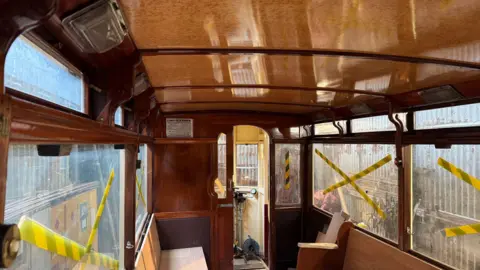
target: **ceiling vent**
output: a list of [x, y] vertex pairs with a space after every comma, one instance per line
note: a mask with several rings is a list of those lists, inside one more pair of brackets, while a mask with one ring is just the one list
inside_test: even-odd
[[103, 0], [94, 3], [64, 19], [62, 23], [73, 40], [79, 45], [83, 52], [90, 53], [103, 53], [121, 44], [126, 34], [127, 34], [124, 20], [118, 5], [114, 0]]
[[426, 104], [430, 104], [450, 102], [460, 100], [464, 98], [453, 86], [449, 85], [445, 85], [443, 86], [437, 87], [424, 90], [423, 90], [418, 93], [419, 95]]
[[134, 88], [134, 96], [136, 96], [142, 93], [150, 87], [150, 83], [149, 83], [147, 75], [144, 73], [140, 73], [140, 74], [136, 76]]

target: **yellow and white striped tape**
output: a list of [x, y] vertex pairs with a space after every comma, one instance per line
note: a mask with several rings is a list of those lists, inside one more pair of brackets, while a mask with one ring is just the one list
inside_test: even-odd
[[115, 270], [119, 268], [119, 262], [111, 257], [95, 252], [88, 253], [85, 247], [53, 231], [41, 224], [23, 215], [18, 225], [21, 235], [21, 239], [40, 248], [67, 258], [77, 261], [104, 267], [108, 269]]
[[[146, 201], [142, 192], [142, 183], [138, 181], [138, 177], [136, 177], [136, 181], [137, 187], [140, 197], [141, 200], [144, 206], [147, 206]], [[138, 202], [138, 198], [136, 204], [136, 208], [137, 210], [139, 204]]]
[[291, 185], [290, 172], [290, 155], [288, 150], [285, 155], [285, 176], [284, 174], [285, 181], [284, 188], [287, 190], [289, 190]]
[[439, 157], [438, 161], [438, 165], [439, 165], [443, 168], [451, 173], [458, 178], [477, 189], [478, 190], [480, 190], [480, 180], [472, 176], [445, 160]]
[[324, 155], [317, 149], [315, 149], [315, 153], [323, 159], [329, 166], [343, 177], [346, 182], [352, 185], [352, 186], [369, 205], [377, 212], [382, 219], [386, 219], [386, 216], [382, 209], [357, 185], [339, 168], [334, 164]]
[[[386, 164], [390, 162], [392, 159], [391, 155], [389, 154], [379, 161], [360, 172], [349, 178], [352, 182], [356, 181], [374, 171]], [[345, 180], [344, 180], [328, 187], [328, 188], [323, 191], [323, 194], [326, 194], [338, 188], [348, 184], [349, 182]]]
[[[451, 163], [450, 163], [442, 158], [439, 158], [437, 164], [461, 180], [472, 186], [478, 190], [480, 190], [480, 180], [469, 174], [465, 172]], [[464, 225], [456, 227], [446, 228], [442, 230], [442, 234], [447, 237], [452, 237], [470, 234], [475, 234], [480, 233], [480, 223], [476, 224]]]
[[476, 223], [478, 224], [474, 224], [459, 226], [458, 227], [446, 228], [442, 230], [442, 234], [447, 237], [452, 237], [470, 234], [476, 234], [480, 233], [480, 223]]
[[93, 240], [96, 234], [101, 217], [102, 216], [106, 201], [108, 197], [111, 186], [114, 179], [115, 174], [113, 168], [110, 173], [108, 181], [106, 186], [99, 206], [97, 212], [95, 221], [86, 246], [86, 253], [90, 252], [93, 242]]

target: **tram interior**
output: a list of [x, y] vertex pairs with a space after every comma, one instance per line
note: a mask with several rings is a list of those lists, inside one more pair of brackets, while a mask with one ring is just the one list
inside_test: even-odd
[[479, 0], [411, 0], [379, 1], [357, 0], [163, 0], [0, 0], [0, 221], [0, 269], [220, 270], [422, 269], [480, 270], [480, 41]]

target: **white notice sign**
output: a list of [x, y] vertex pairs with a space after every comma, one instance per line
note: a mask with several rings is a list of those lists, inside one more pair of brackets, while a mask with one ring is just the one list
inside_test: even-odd
[[193, 119], [181, 118], [166, 118], [166, 137], [169, 138], [192, 138], [193, 136]]

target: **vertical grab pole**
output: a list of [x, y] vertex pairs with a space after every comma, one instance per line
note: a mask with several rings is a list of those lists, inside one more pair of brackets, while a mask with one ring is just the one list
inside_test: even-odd
[[398, 241], [399, 249], [406, 251], [409, 249], [409, 244], [410, 240], [409, 237], [410, 229], [409, 222], [410, 218], [409, 207], [410, 207], [409, 200], [409, 192], [406, 190], [409, 185], [405, 182], [405, 171], [403, 159], [403, 133], [404, 127], [401, 121], [397, 115], [394, 116], [394, 106], [391, 101], [389, 104], [389, 112], [388, 117], [389, 121], [393, 123], [396, 129], [395, 138], [395, 150], [396, 148], [395, 164], [398, 169], [398, 218], [397, 222], [398, 230]]

